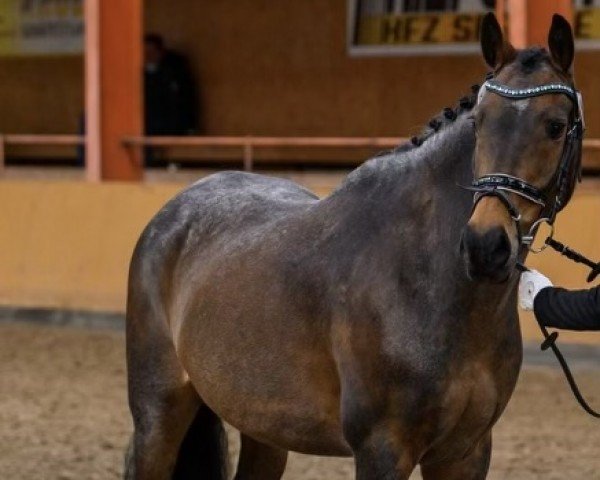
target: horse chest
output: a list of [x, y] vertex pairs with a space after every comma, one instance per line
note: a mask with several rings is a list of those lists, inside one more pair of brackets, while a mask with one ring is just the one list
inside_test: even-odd
[[445, 388], [430, 407], [437, 412], [431, 431], [430, 442], [425, 455], [426, 461], [439, 461], [452, 458], [460, 458], [468, 453], [490, 430], [504, 409], [510, 397], [518, 371], [505, 371], [500, 373], [485, 364], [476, 362], [459, 372], [455, 372], [453, 379], [448, 382]]

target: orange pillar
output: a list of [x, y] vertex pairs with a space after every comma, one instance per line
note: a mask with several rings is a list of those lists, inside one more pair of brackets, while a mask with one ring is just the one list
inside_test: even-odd
[[506, 0], [497, 0], [496, 5], [496, 16], [498, 21], [504, 32], [505, 34], [507, 30], [506, 25]]
[[523, 48], [527, 46], [538, 45], [545, 46], [547, 42], [548, 31], [551, 24], [552, 15], [556, 13], [563, 15], [571, 24], [573, 20], [573, 9], [572, 0], [498, 0], [497, 13], [505, 9], [508, 11], [510, 27], [509, 28], [509, 38], [512, 44], [518, 48]]
[[528, 41], [530, 45], [539, 45], [546, 46], [548, 34], [552, 19], [553, 14], [557, 13], [563, 16], [572, 24], [573, 22], [573, 9], [572, 0], [527, 0], [528, 20]]
[[121, 143], [123, 136], [142, 135], [142, 0], [85, 0], [86, 52], [85, 69], [86, 73], [86, 170], [88, 179], [93, 181], [106, 180], [141, 180], [143, 173], [141, 158], [139, 152], [124, 148]]
[[528, 45], [527, 34], [527, 23], [528, 17], [527, 0], [499, 0], [498, 4], [503, 2], [506, 6], [505, 8], [508, 14], [508, 39], [516, 48], [523, 48]]

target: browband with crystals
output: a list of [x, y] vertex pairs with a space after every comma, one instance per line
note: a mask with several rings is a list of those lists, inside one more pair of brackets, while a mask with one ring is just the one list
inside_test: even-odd
[[506, 85], [500, 84], [491, 79], [485, 81], [479, 90], [476, 103], [480, 103], [486, 91], [492, 92], [506, 98], [510, 98], [518, 100], [549, 94], [563, 94], [568, 96], [576, 106], [577, 116], [575, 120], [576, 126], [582, 130], [585, 130], [585, 124], [581, 94], [571, 86], [564, 84], [554, 83], [541, 85], [533, 87], [521, 88], [513, 88]]
[[573, 88], [564, 84], [547, 84], [533, 87], [521, 88], [514, 88], [499, 84], [491, 80], [487, 80], [484, 84], [485, 89], [507, 98], [514, 98], [519, 99], [554, 93], [564, 94], [570, 97], [574, 102], [578, 102], [577, 91]]
[[521, 88], [515, 88], [500, 84], [492, 80], [488, 80], [483, 83], [478, 93], [477, 104], [481, 101], [486, 91], [490, 91], [506, 98], [523, 99], [553, 93], [566, 95], [574, 102], [580, 104], [580, 94], [575, 89], [568, 85], [554, 83], [541, 85], [533, 87]]

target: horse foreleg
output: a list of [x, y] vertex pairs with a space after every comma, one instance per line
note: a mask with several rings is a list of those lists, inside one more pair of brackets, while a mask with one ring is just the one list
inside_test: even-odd
[[356, 468], [356, 480], [408, 480], [416, 464], [406, 447], [393, 429], [387, 428], [376, 428], [365, 439], [358, 444], [353, 445]]
[[491, 456], [491, 431], [479, 443], [474, 450], [462, 459], [454, 462], [445, 462], [426, 464], [421, 465], [421, 471], [423, 480], [483, 480], [487, 477]]
[[235, 480], [281, 480], [286, 466], [288, 452], [259, 442], [243, 434], [241, 436], [241, 448]]

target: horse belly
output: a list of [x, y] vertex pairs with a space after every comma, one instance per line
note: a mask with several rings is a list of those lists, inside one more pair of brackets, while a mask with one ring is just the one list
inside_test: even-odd
[[352, 454], [343, 436], [340, 419], [339, 381], [333, 360], [324, 342], [317, 338], [312, 338], [282, 319], [261, 318], [255, 322], [247, 318], [242, 323], [229, 318], [212, 315], [210, 319], [204, 318], [186, 320], [182, 326], [177, 348], [179, 357], [194, 386], [204, 402], [224, 420], [242, 432], [258, 440], [281, 448], [310, 454], [343, 456]]

